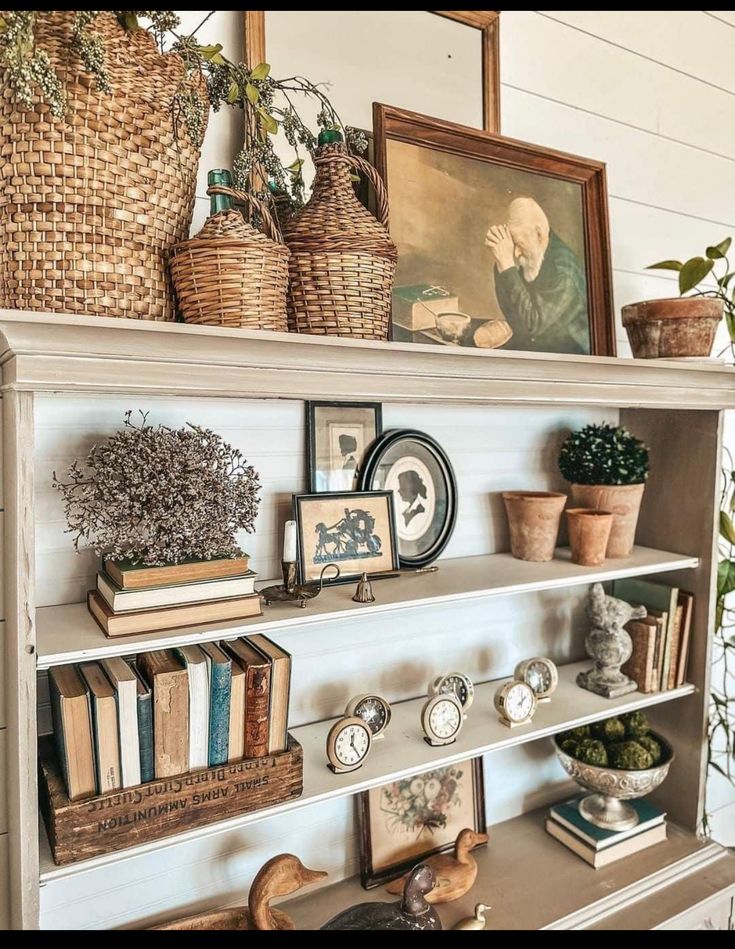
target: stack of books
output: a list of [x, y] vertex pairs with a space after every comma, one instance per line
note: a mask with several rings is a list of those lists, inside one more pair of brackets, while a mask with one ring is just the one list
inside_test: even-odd
[[227, 642], [209, 643], [143, 653], [133, 661], [119, 657], [49, 669], [49, 679], [55, 741], [70, 801], [239, 760], [277, 754], [287, 749], [291, 667], [291, 655], [262, 634]]
[[622, 831], [604, 830], [586, 821], [580, 814], [577, 805], [582, 796], [578, 796], [568, 801], [551, 807], [546, 822], [546, 831], [597, 870], [622, 858], [638, 852], [666, 839], [665, 813], [643, 798], [627, 802], [638, 812], [639, 822], [634, 828]]
[[261, 615], [260, 597], [254, 591], [255, 573], [249, 569], [249, 558], [245, 555], [238, 558], [201, 561], [188, 561], [173, 565], [153, 567], [134, 565], [124, 561], [106, 561], [97, 576], [96, 589], [88, 593], [88, 609], [107, 637], [113, 637], [186, 626], [236, 620]]
[[613, 595], [634, 605], [644, 605], [649, 613], [644, 619], [630, 621], [626, 626], [633, 643], [633, 653], [621, 670], [636, 682], [640, 692], [649, 693], [669, 690], [684, 684], [686, 678], [694, 600], [693, 595], [667, 584], [637, 579], [624, 579], [613, 582]]

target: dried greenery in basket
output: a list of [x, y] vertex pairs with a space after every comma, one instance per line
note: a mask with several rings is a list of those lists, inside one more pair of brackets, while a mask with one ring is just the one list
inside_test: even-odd
[[[180, 55], [186, 67], [182, 81], [171, 103], [173, 125], [177, 132], [184, 126], [193, 142], [200, 145], [204, 127], [200, 86], [204, 77], [211, 106], [216, 112], [224, 105], [242, 109], [246, 115], [246, 144], [233, 163], [234, 186], [269, 200], [271, 188], [287, 199], [293, 208], [304, 203], [304, 180], [302, 172], [306, 155], [312, 155], [318, 141], [301, 116], [295, 103], [315, 100], [319, 111], [316, 120], [319, 129], [340, 129], [350, 150], [362, 154], [368, 145], [363, 132], [344, 125], [324, 91], [323, 86], [298, 75], [279, 80], [270, 75], [270, 65], [262, 63], [250, 68], [243, 63], [232, 62], [222, 54], [223, 44], [201, 45], [195, 36], [214, 11], [210, 11], [192, 34], [179, 33], [180, 19], [174, 11], [74, 11], [68, 50], [94, 78], [100, 92], [111, 93], [103, 39], [94, 29], [97, 17], [114, 15], [125, 30], [147, 29], [156, 39], [162, 52]], [[38, 19], [54, 11], [6, 11], [0, 17], [0, 66], [5, 82], [21, 105], [30, 106], [38, 94], [48, 104], [54, 117], [68, 119], [68, 105], [64, 87], [45, 50], [36, 45], [35, 32]], [[275, 149], [273, 140], [280, 130], [295, 159], [286, 165]]]
[[644, 444], [623, 427], [603, 423], [599, 425], [591, 424], [569, 435], [560, 450], [558, 462], [561, 473], [566, 480], [573, 484], [602, 485], [630, 485], [645, 482], [648, 474], [648, 450]]
[[141, 413], [140, 424], [131, 421], [131, 411], [126, 412], [124, 427], [102, 444], [93, 445], [82, 466], [76, 459], [69, 468], [66, 483], [53, 474], [53, 485], [63, 496], [69, 533], [75, 533], [74, 547], [92, 547], [99, 556], [146, 565], [176, 564], [189, 559], [233, 558], [242, 554], [236, 542], [237, 530], [253, 531], [259, 504], [260, 479], [256, 471], [244, 461], [242, 454], [209, 429], [193, 425], [178, 429], [147, 424], [147, 414]]

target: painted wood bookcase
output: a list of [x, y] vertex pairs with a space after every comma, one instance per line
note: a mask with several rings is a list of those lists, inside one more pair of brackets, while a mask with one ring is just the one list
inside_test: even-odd
[[[289, 818], [292, 811], [344, 799], [384, 782], [475, 755], [494, 756], [514, 747], [544, 742], [559, 729], [645, 706], [656, 728], [673, 737], [677, 758], [657, 797], [672, 821], [667, 842], [596, 873], [543, 833], [543, 810], [518, 808], [518, 815], [491, 827], [491, 845], [480, 854], [479, 883], [467, 897], [442, 909], [446, 927], [469, 912], [477, 894], [492, 904], [492, 928], [726, 928], [735, 886], [735, 859], [720, 847], [697, 837], [704, 801], [709, 673], [713, 629], [722, 414], [735, 406], [735, 372], [717, 365], [446, 349], [116, 320], [1, 311], [3, 413], [5, 656], [8, 885], [13, 927], [38, 928], [41, 887], [61, 878], [111, 867], [145, 849], [171, 853], [191, 840]], [[523, 564], [501, 551], [444, 560], [437, 574], [402, 578], [382, 587], [377, 604], [366, 609], [351, 602], [352, 587], [330, 588], [304, 612], [273, 606], [263, 617], [240, 624], [105, 640], [80, 602], [46, 606], [36, 583], [35, 486], [38, 448], [34, 409], [54, 398], [60, 425], [72, 425], [77, 402], [113, 396], [199, 400], [225, 405], [245, 401], [339, 398], [469, 412], [482, 425], [528, 406], [553, 416], [572, 411], [610, 411], [650, 445], [652, 470], [633, 557], [592, 569], [572, 565], [563, 551], [549, 564]], [[324, 740], [332, 720], [310, 720], [306, 703], [292, 732], [304, 747], [304, 794], [299, 800], [65, 868], [54, 868], [39, 821], [36, 752], [39, 673], [52, 665], [210, 639], [230, 638], [255, 629], [309, 637], [310, 628], [329, 627], [336, 644], [360, 609], [363, 626], [379, 626], [428, 607], [476, 604], [485, 611], [504, 598], [554, 593], [559, 602], [583, 592], [591, 581], [654, 574], [692, 591], [697, 599], [688, 683], [667, 693], [627, 695], [610, 703], [573, 685], [581, 655], [561, 666], [559, 693], [527, 726], [511, 731], [498, 725], [491, 711], [491, 695], [513, 667], [480, 682], [473, 712], [456, 745], [429, 749], [418, 732], [419, 688], [406, 687], [394, 707], [393, 733], [359, 771], [336, 777], [324, 767]], [[290, 902], [289, 909], [302, 927], [316, 927], [343, 907], [365, 897], [357, 881], [348, 878]], [[525, 645], [546, 646], [527, 629]]]

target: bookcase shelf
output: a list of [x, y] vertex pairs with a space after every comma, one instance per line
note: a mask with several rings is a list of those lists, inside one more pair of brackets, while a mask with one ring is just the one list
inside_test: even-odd
[[694, 568], [699, 565], [699, 558], [637, 546], [629, 558], [608, 562], [599, 567], [583, 567], [571, 563], [569, 549], [559, 548], [553, 561], [542, 563], [523, 562], [503, 553], [441, 561], [436, 573], [410, 573], [375, 583], [376, 602], [368, 605], [352, 601], [353, 584], [343, 584], [327, 588], [303, 610], [287, 603], [264, 607], [264, 615], [233, 623], [225, 623], [108, 639], [104, 635], [83, 604], [39, 608], [37, 612], [37, 665], [40, 670], [51, 666], [216, 639], [226, 639], [257, 632], [271, 632], [349, 618], [358, 614], [375, 614], [482, 597], [502, 596], [565, 588], [621, 578]]
[[48, 881], [82, 872], [113, 861], [172, 846], [191, 839], [255, 823], [301, 807], [355, 794], [384, 783], [472, 757], [549, 737], [564, 729], [592, 722], [608, 716], [649, 707], [689, 696], [697, 690], [690, 683], [666, 692], [643, 694], [637, 692], [609, 700], [579, 688], [575, 682], [577, 672], [590, 667], [590, 660], [560, 666], [559, 685], [550, 702], [540, 704], [531, 724], [511, 729], [500, 723], [492, 703], [494, 692], [506, 677], [476, 685], [474, 704], [454, 744], [433, 748], [424, 741], [420, 723], [420, 711], [427, 698], [423, 697], [394, 704], [391, 723], [384, 739], [375, 743], [365, 764], [356, 771], [335, 776], [327, 767], [325, 753], [326, 736], [336, 718], [291, 729], [291, 733], [304, 749], [303, 796], [292, 801], [147, 844], [62, 867], [54, 865], [46, 842], [41, 850], [41, 882]]

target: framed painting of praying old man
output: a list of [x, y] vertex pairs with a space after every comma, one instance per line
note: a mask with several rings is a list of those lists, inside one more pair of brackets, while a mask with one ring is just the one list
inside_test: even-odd
[[392, 339], [440, 345], [576, 354], [615, 355], [605, 164], [375, 103], [374, 112], [376, 163], [387, 185], [390, 202], [390, 232], [400, 252], [393, 296]]

